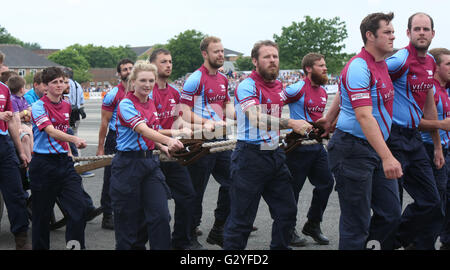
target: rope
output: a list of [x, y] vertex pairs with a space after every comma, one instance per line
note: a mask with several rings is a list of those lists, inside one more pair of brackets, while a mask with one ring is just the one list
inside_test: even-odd
[[91, 161], [105, 159], [113, 158], [115, 156], [113, 155], [103, 155], [99, 156], [95, 156], [81, 157], [73, 157], [73, 159], [75, 162], [82, 161]]
[[[230, 140], [221, 141], [215, 142], [211, 142], [203, 143], [202, 146], [204, 148], [210, 148], [209, 153], [216, 153], [233, 150], [235, 148], [237, 141], [235, 138]], [[72, 158], [75, 162], [82, 161], [95, 161], [105, 159], [109, 159], [114, 157], [114, 155], [104, 155], [100, 156], [76, 157]], [[170, 158], [164, 153], [159, 150], [154, 150], [153, 153], [155, 155], [159, 155], [160, 161], [165, 162], [170, 162], [178, 160], [174, 158]], [[302, 139], [302, 145], [310, 145], [316, 144], [320, 143], [313, 139]], [[286, 133], [279, 136], [280, 141], [283, 141], [286, 137]], [[322, 144], [326, 146], [329, 140], [322, 140]]]

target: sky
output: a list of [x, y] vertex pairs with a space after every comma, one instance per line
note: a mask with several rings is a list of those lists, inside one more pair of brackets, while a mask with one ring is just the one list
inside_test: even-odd
[[62, 49], [76, 43], [83, 45], [92, 44], [99, 46], [149, 46], [160, 43], [164, 44], [176, 35], [189, 29], [194, 29], [203, 33], [220, 37], [225, 48], [237, 51], [249, 56], [254, 43], [260, 40], [273, 39], [274, 34], [281, 35], [282, 28], [303, 20], [306, 15], [328, 19], [338, 17], [347, 24], [348, 37], [344, 42], [346, 46], [343, 52], [358, 53], [363, 45], [359, 29], [360, 22], [366, 15], [376, 12], [394, 12], [395, 16], [393, 22], [396, 38], [393, 47], [400, 48], [408, 44], [406, 33], [408, 17], [416, 12], [425, 12], [433, 17], [436, 34], [430, 48], [441, 47], [450, 48], [450, 0], [428, 0], [424, 1], [412, 0], [321, 0], [317, 1], [289, 0], [228, 0], [222, 1], [200, 0], [120, 0], [24, 0], [3, 2], [0, 25], [6, 28], [9, 33], [25, 42], [37, 42], [45, 49]]

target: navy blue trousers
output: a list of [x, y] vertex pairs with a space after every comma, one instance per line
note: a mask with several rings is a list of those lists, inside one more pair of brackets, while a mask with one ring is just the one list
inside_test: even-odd
[[286, 163], [293, 177], [292, 185], [296, 202], [298, 205], [299, 194], [304, 184], [307, 177], [314, 187], [312, 201], [307, 216], [310, 221], [321, 222], [328, 200], [333, 188], [334, 180], [328, 165], [328, 155], [322, 144], [315, 144], [313, 145], [309, 145], [301, 146], [287, 154], [287, 159]]
[[[436, 181], [436, 186], [439, 192], [441, 205], [440, 206], [440, 214], [428, 224], [432, 227], [436, 226], [443, 227], [445, 222], [446, 214], [447, 196], [448, 174], [448, 164], [446, 163], [441, 169], [437, 169], [433, 161], [432, 163], [431, 161], [434, 177]], [[434, 159], [434, 145], [424, 143], [425, 148], [428, 155], [430, 159], [430, 161]], [[433, 237], [435, 242], [437, 238], [443, 231], [438, 231]], [[443, 151], [444, 157], [447, 157], [447, 150], [443, 145]], [[440, 237], [445, 239], [445, 234]]]
[[81, 184], [82, 178], [75, 172], [73, 160], [65, 154], [39, 154], [35, 153], [30, 164], [29, 174], [30, 176], [30, 185], [33, 198], [32, 205], [32, 245], [33, 249], [50, 249], [50, 220], [57, 197], [60, 201], [62, 206], [68, 215], [66, 229], [66, 241], [75, 240], [79, 242], [82, 249], [85, 249], [85, 229], [86, 221], [85, 217], [87, 208], [84, 198], [83, 191]]
[[230, 212], [230, 200], [229, 196], [230, 176], [230, 162], [231, 150], [222, 152], [210, 154], [201, 158], [194, 163], [188, 166], [188, 170], [191, 178], [196, 195], [194, 201], [194, 208], [193, 213], [194, 217], [193, 222], [193, 229], [201, 224], [202, 204], [204, 195], [211, 173], [214, 178], [220, 185], [217, 202], [217, 206], [215, 210], [215, 219], [224, 224]]
[[388, 146], [395, 157], [402, 164], [403, 173], [403, 177], [399, 179], [401, 198], [405, 189], [414, 201], [404, 209], [399, 227], [397, 233], [397, 239], [400, 245], [405, 247], [413, 243], [417, 249], [425, 250], [434, 249], [435, 243], [435, 237], [441, 231], [442, 227], [432, 221], [441, 219], [441, 201], [432, 169], [432, 164], [426, 152], [420, 133], [415, 129], [402, 128], [396, 125], [392, 125], [391, 133], [387, 142]]
[[[337, 129], [328, 145], [329, 162], [331, 170], [334, 175], [339, 199], [341, 213], [339, 225], [339, 250], [365, 250], [368, 242], [374, 240], [379, 242], [382, 249], [395, 249], [395, 233], [401, 218], [401, 207], [397, 180], [390, 180], [385, 178], [381, 160], [375, 151], [366, 140], [361, 139]], [[374, 213], [371, 217], [371, 208]]]
[[191, 239], [190, 235], [191, 235], [193, 216], [193, 204], [195, 197], [195, 192], [187, 168], [175, 162], [163, 162], [161, 165], [161, 169], [165, 177], [167, 185], [169, 186], [173, 198], [175, 202], [174, 224], [172, 236], [172, 247], [179, 249], [185, 249], [189, 248]]
[[5, 135], [0, 135], [0, 187], [8, 214], [9, 221], [11, 226], [10, 231], [14, 234], [27, 231], [29, 225], [28, 216], [26, 208], [26, 197], [23, 189], [20, 171], [19, 168], [19, 163], [13, 143], [9, 136]]
[[271, 249], [289, 249], [288, 245], [292, 235], [292, 231], [295, 225], [296, 221], [297, 208], [291, 184], [292, 177], [286, 164], [286, 157], [284, 151], [279, 148], [275, 150], [260, 150], [260, 146], [238, 141], [236, 147], [231, 156], [231, 172], [232, 182], [230, 190], [231, 207], [229, 217], [226, 222], [224, 232], [224, 249], [229, 250], [241, 250], [246, 248], [249, 235], [256, 216], [261, 196], [265, 200], [269, 207], [270, 214], [273, 219]]
[[110, 180], [110, 193], [114, 217], [114, 221], [116, 244], [116, 250], [146, 249], [145, 245], [148, 241], [151, 249], [156, 250], [167, 250], [171, 248], [170, 224], [170, 215], [168, 207], [168, 200], [170, 197], [170, 192], [169, 188], [165, 182], [164, 176], [161, 170], [158, 157], [152, 155], [147, 152], [146, 157], [138, 156], [141, 152], [121, 152], [119, 151], [112, 160], [112, 172]]
[[[95, 209], [92, 199], [89, 194], [85, 191], [84, 187], [82, 185], [84, 199], [89, 211], [91, 211]], [[70, 143], [69, 144], [73, 157], [78, 157], [79, 155], [78, 150], [75, 145], [76, 144]], [[72, 135], [74, 135], [73, 129], [69, 127], [67, 131], [67, 134]]]
[[450, 151], [448, 151], [446, 156], [447, 172], [447, 179], [446, 193], [445, 212], [445, 216], [443, 228], [441, 233], [440, 238], [441, 243], [446, 244], [450, 244], [450, 181], [447, 181], [450, 176]]
[[[109, 192], [110, 188], [111, 166], [105, 166], [104, 170], [103, 183], [100, 203], [102, 207], [103, 213], [107, 215], [111, 215], [112, 213], [111, 198]], [[117, 153], [116, 144], [116, 132], [110, 129], [109, 130], [106, 138], [104, 147], [105, 155], [109, 155]]]

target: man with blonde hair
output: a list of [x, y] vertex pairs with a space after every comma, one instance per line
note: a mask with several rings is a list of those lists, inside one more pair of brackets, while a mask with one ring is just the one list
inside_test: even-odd
[[[183, 119], [189, 123], [200, 124], [206, 129], [212, 130], [217, 126], [225, 126], [226, 116], [234, 120], [234, 113], [233, 106], [228, 106], [231, 102], [228, 90], [228, 81], [225, 75], [217, 71], [224, 65], [224, 48], [220, 39], [212, 36], [208, 36], [203, 39], [200, 44], [200, 50], [204, 59], [204, 64], [186, 80], [180, 98], [181, 109], [183, 113]], [[195, 228], [200, 225], [202, 213], [202, 204], [203, 196], [211, 173], [215, 180], [219, 182], [220, 186], [214, 224], [207, 238], [207, 242], [211, 244], [223, 245], [223, 226], [229, 214], [230, 205], [229, 198], [230, 170], [229, 172], [231, 150], [217, 153], [210, 154], [200, 159], [188, 167], [189, 172], [197, 195], [194, 201], [194, 218], [192, 231], [193, 231], [192, 241], [194, 246], [201, 248], [197, 240], [195, 233]]]

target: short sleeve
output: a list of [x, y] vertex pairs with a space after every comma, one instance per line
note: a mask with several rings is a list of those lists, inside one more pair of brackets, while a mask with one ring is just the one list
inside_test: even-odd
[[358, 107], [365, 106], [371, 106], [372, 102], [370, 93], [371, 81], [371, 74], [368, 68], [367, 64], [365, 60], [361, 58], [355, 58], [350, 64], [348, 68], [344, 73], [342, 79], [342, 83], [348, 95], [351, 104], [354, 109]]
[[191, 106], [190, 107], [194, 106], [194, 96], [199, 94], [198, 93], [202, 74], [201, 71], [198, 70], [192, 74], [186, 81], [181, 92], [180, 100], [180, 104], [181, 103]]
[[386, 63], [388, 68], [389, 74], [392, 80], [393, 81], [401, 77], [404, 72], [406, 67], [406, 63], [409, 53], [407, 49], [402, 49], [390, 57], [385, 60]]
[[104, 96], [102, 104], [102, 109], [106, 111], [112, 112], [115, 110], [116, 102], [115, 103], [117, 93], [118, 91], [118, 87], [115, 87]]
[[293, 103], [297, 101], [303, 96], [304, 92], [302, 90], [305, 83], [304, 81], [300, 81], [298, 82], [290, 85], [284, 89], [283, 88], [283, 92], [284, 104], [286, 104]]
[[49, 118], [46, 109], [45, 111], [44, 103], [40, 101], [37, 102], [32, 105], [32, 120], [34, 124], [38, 127], [39, 131], [41, 131], [46, 127], [52, 125], [52, 123]]
[[236, 91], [236, 98], [243, 112], [244, 112], [249, 108], [256, 105], [259, 105], [260, 103], [256, 90], [255, 84], [253, 80], [251, 79], [247, 79], [240, 83]]
[[118, 111], [120, 123], [124, 126], [133, 129], [138, 125], [143, 122], [145, 123], [145, 119], [143, 118], [141, 114], [135, 107], [133, 103], [130, 99], [123, 99], [119, 104], [119, 109]]

